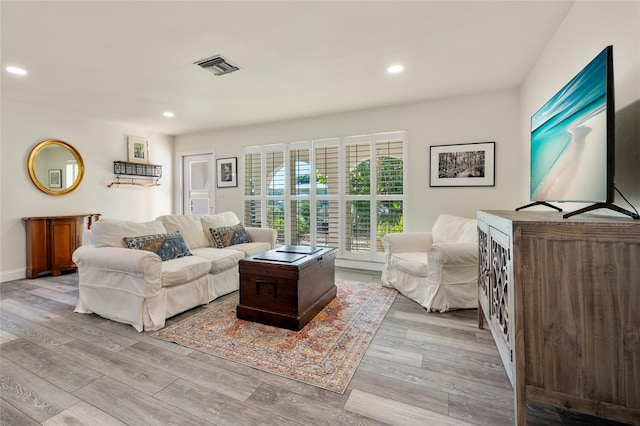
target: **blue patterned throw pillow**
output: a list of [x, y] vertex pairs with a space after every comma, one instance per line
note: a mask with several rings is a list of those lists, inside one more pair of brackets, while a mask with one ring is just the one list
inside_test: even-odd
[[232, 245], [252, 242], [247, 234], [245, 229], [241, 223], [233, 226], [214, 228], [209, 228], [209, 229], [217, 248], [224, 248]]
[[123, 241], [128, 248], [133, 249], [149, 251], [158, 254], [163, 261], [192, 255], [179, 231], [169, 233], [148, 235], [133, 237], [124, 237]]

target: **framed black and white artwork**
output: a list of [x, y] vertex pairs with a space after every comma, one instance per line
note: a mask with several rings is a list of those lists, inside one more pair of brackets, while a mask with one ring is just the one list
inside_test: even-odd
[[430, 146], [430, 177], [429, 181], [431, 187], [457, 187], [480, 186], [495, 186], [495, 142], [473, 143]]
[[216, 159], [217, 165], [217, 188], [232, 187], [237, 187], [237, 157], [232, 157], [228, 158]]

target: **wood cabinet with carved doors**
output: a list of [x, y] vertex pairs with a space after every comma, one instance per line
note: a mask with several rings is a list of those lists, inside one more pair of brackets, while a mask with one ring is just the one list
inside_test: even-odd
[[546, 212], [478, 211], [479, 251], [479, 322], [481, 327], [485, 320], [493, 335], [508, 376], [514, 388], [515, 415], [518, 426], [526, 424], [526, 403], [530, 401], [630, 424], [640, 424], [640, 221], [635, 220], [581, 215], [563, 219], [561, 213]]
[[502, 231], [489, 221], [478, 218], [479, 256], [479, 324], [482, 329], [486, 319], [512, 387], [515, 386], [514, 379], [515, 370], [513, 356], [514, 331], [511, 322], [513, 315], [513, 293], [511, 289], [513, 278], [511, 235]]
[[100, 214], [87, 214], [83, 215], [35, 217], [28, 217], [22, 218], [25, 225], [26, 235], [26, 277], [30, 279], [35, 278], [43, 272], [50, 272], [54, 275], [60, 275], [62, 271], [76, 267], [72, 260], [72, 253], [81, 245], [83, 232], [99, 219]]

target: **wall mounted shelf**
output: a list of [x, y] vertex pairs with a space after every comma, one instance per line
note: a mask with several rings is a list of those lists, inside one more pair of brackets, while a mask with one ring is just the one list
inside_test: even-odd
[[114, 161], [114, 170], [115, 180], [107, 185], [109, 187], [116, 185], [129, 185], [149, 187], [160, 185], [159, 180], [162, 176], [162, 165], [145, 164], [119, 161]]

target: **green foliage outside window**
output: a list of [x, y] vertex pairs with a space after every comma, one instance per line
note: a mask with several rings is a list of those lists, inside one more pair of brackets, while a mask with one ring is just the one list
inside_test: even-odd
[[[300, 185], [305, 184], [309, 184], [310, 182], [310, 175], [308, 174], [300, 174], [302, 175], [298, 175], [296, 179], [296, 183]], [[320, 172], [316, 172], [316, 183], [319, 184], [326, 184], [326, 179]]]
[[[403, 174], [403, 160], [391, 157], [383, 156], [377, 158], [377, 167], [378, 173], [376, 193], [380, 195], [399, 194], [403, 194], [402, 178]], [[371, 167], [369, 159], [360, 163], [350, 171], [349, 182], [349, 193], [352, 195], [370, 195]]]
[[[389, 233], [399, 233], [403, 231], [403, 215], [395, 216], [382, 216], [378, 215], [379, 219], [377, 227], [377, 234], [379, 238]], [[402, 207], [400, 205], [399, 209], [400, 213], [402, 211]], [[395, 203], [398, 204], [402, 203]]]
[[349, 176], [349, 194], [354, 195], [370, 195], [370, 160], [367, 160], [360, 163], [354, 168], [350, 171]]

